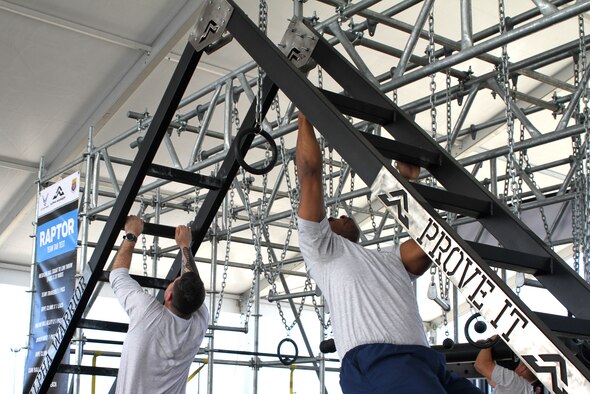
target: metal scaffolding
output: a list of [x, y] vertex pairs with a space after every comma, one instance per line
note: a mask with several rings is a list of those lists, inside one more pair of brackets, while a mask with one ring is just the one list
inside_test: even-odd
[[[324, 393], [324, 372], [336, 370], [311, 346], [306, 329], [298, 318], [303, 308], [318, 314], [321, 341], [327, 332], [326, 312], [314, 284], [307, 280], [296, 242], [290, 242], [297, 202], [296, 170], [294, 163], [295, 106], [279, 83], [251, 62], [190, 94], [168, 91], [170, 106], [165, 115], [128, 111], [135, 124], [114, 138], [97, 145], [91, 128], [87, 148], [81, 157], [48, 174], [40, 170], [40, 186], [81, 167], [84, 181], [81, 213], [80, 266], [85, 289], [91, 289], [76, 305], [83, 305], [72, 320], [55, 348], [66, 348], [71, 339], [77, 340], [78, 365], [84, 350], [81, 330], [74, 335], [71, 329], [114, 329], [111, 324], [84, 319], [109, 272], [103, 272], [124, 218], [133, 208], [143, 213], [149, 238], [134, 252], [144, 260], [145, 277], [136, 276], [141, 285], [161, 290], [176, 274], [178, 262], [175, 246], [162, 247], [179, 213], [195, 215], [192, 228], [200, 242], [192, 247], [198, 264], [210, 266], [209, 305], [212, 323], [207, 341], [208, 393], [213, 393], [214, 364], [233, 363], [217, 356], [225, 352], [215, 348], [215, 331], [222, 330], [253, 334], [254, 344], [249, 362], [233, 362], [253, 368], [253, 393], [257, 393], [259, 368], [268, 367], [289, 368], [274, 361], [261, 361], [258, 347], [261, 299], [275, 302], [286, 330], [290, 330], [280, 305], [290, 309], [308, 352], [301, 361], [316, 372]], [[435, 32], [436, 22], [428, 28], [428, 19], [440, 4], [433, 1], [404, 0], [385, 10], [373, 11], [376, 1], [320, 0], [336, 8], [333, 16], [322, 21], [310, 18], [314, 29], [351, 59], [359, 73], [382, 93], [390, 93], [405, 115], [422, 120], [433, 133], [432, 140], [452, 156], [493, 195], [499, 198], [549, 246], [573, 245], [574, 271], [588, 281], [590, 244], [590, 170], [586, 49], [590, 43], [582, 30], [590, 1], [535, 1], [530, 10], [473, 33], [471, 0], [461, 0], [461, 40], [457, 41]], [[362, 243], [367, 246], [390, 244], [408, 236], [388, 210], [380, 210], [370, 202], [371, 186], [361, 178], [371, 170], [348, 164], [330, 139], [322, 139], [325, 167], [324, 176], [327, 206], [350, 214], [363, 230]], [[565, 37], [558, 46], [513, 63], [505, 55], [493, 56], [491, 51], [520, 42], [559, 23], [579, 20], [579, 37]], [[464, 202], [471, 207], [461, 209], [446, 199], [433, 204], [465, 240], [497, 246], [498, 240], [472, 217], [478, 201]], [[220, 26], [218, 35], [204, 43], [189, 42], [172, 82], [186, 86], [203, 51], [213, 55], [233, 38], [252, 42], [258, 37], [242, 28], [243, 37], [226, 33], [227, 26]], [[252, 279], [246, 291], [235, 295], [243, 299], [245, 323], [241, 328], [217, 325], [228, 277], [238, 270], [250, 271]], [[262, 113], [262, 128], [277, 142], [277, 162], [268, 175], [254, 175], [239, 171], [234, 159], [240, 149], [253, 168], [266, 164], [270, 155], [267, 141], [259, 136], [234, 149], [235, 132], [250, 127]], [[385, 136], [379, 121], [381, 108], [350, 108], [348, 119], [356, 129], [380, 139]], [[491, 93], [499, 104], [495, 114], [480, 122], [466, 125], [482, 92]], [[47, 368], [39, 373], [33, 392], [45, 392], [48, 378], [57, 372], [101, 374], [94, 370], [83, 372], [80, 366], [58, 366], [54, 359], [48, 359]], [[160, 139], [146, 155], [146, 164], [138, 167], [138, 161], [112, 155], [111, 151], [126, 152], [126, 144], [139, 153], [154, 142], [149, 141], [151, 128], [158, 128]], [[484, 142], [500, 130], [509, 129], [521, 126], [521, 138], [512, 136], [505, 145], [480, 151]], [[377, 29], [394, 29], [408, 38], [403, 46], [395, 47], [370, 39]], [[549, 148], [565, 140], [571, 141], [572, 151], [558, 153], [558, 159], [542, 160], [542, 154], [529, 161], [528, 151]], [[392, 68], [381, 74], [372, 71], [361, 55], [366, 51], [377, 51]], [[316, 86], [345, 91], [317, 67], [304, 71], [317, 77]], [[408, 161], [417, 161], [426, 168], [434, 165], [427, 152], [407, 151]], [[314, 3], [294, 0], [294, 16], [311, 16]], [[425, 79], [430, 81], [423, 97], [404, 102], [405, 91], [415, 91]], [[248, 245], [246, 255], [234, 262], [230, 257], [229, 245]], [[413, 26], [395, 17], [410, 9], [419, 10]], [[458, 322], [460, 310], [456, 292], [448, 321]], [[550, 114], [557, 125], [538, 125], [539, 114]], [[519, 91], [517, 81], [525, 78], [536, 86], [529, 91]], [[480, 76], [471, 71], [473, 61], [488, 71]], [[418, 43], [429, 44], [427, 56], [418, 55]], [[580, 338], [590, 337], [584, 327], [570, 335]], [[376, 113], [375, 119], [361, 119], [362, 111]], [[439, 327], [443, 321], [438, 317], [424, 324]], [[431, 176], [424, 170], [422, 180], [425, 185]], [[543, 286], [528, 278], [524, 285]], [[226, 243], [227, 250], [217, 250], [220, 242]], [[215, 130], [212, 124], [222, 124], [223, 131]], [[212, 190], [222, 189], [213, 201]], [[589, 319], [576, 309], [574, 316]], [[500, 271], [510, 266], [498, 261]], [[151, 163], [172, 163], [171, 168]], [[549, 75], [542, 70], [560, 68]], [[500, 161], [507, 169], [505, 173], [498, 168]], [[95, 227], [103, 228], [99, 239]], [[400, 147], [390, 147], [399, 156]], [[102, 371], [111, 377], [117, 371]], [[445, 125], [438, 119], [445, 113]], [[578, 308], [571, 299], [571, 310]], [[303, 295], [307, 301], [297, 305]]]

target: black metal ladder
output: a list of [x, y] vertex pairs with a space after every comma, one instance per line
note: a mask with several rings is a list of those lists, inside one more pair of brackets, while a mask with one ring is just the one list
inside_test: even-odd
[[[218, 42], [221, 37], [217, 36], [200, 46], [193, 42], [187, 43], [180, 60], [144, 137], [115, 202], [91, 257], [74, 289], [74, 294], [62, 319], [60, 320], [56, 334], [48, 343], [44, 357], [31, 389], [31, 393], [46, 393], [56, 372], [80, 373], [79, 366], [59, 365], [68, 348], [76, 328], [83, 328], [88, 323], [82, 316], [99, 281], [108, 280], [108, 272], [103, 269], [146, 175], [210, 189], [191, 226], [193, 241], [191, 248], [193, 255], [197, 252], [216, 214], [240, 167], [233, 148], [229, 150], [215, 177], [210, 177], [158, 165], [152, 163], [187, 86], [203, 53], [211, 49], [211, 44]], [[253, 129], [257, 120], [257, 109], [264, 118], [279, 88], [268, 78], [264, 78], [263, 83], [260, 108], [253, 102], [241, 125], [240, 130]], [[180, 252], [176, 257], [165, 279], [136, 277], [139, 283], [144, 287], [162, 288], [179, 274], [181, 265]], [[174, 238], [174, 227], [146, 223], [144, 234]], [[239, 151], [244, 158], [255, 136], [253, 133], [248, 133], [241, 140]], [[108, 323], [101, 325], [108, 329]]]
[[[380, 201], [449, 278], [470, 303], [493, 326], [512, 350], [524, 360], [548, 389], [555, 393], [590, 392], [590, 371], [563, 342], [555, 328], [580, 323], [578, 332], [572, 335], [588, 336], [586, 321], [590, 319], [590, 286], [506, 207], [490, 193], [468, 172], [341, 55], [305, 20], [292, 20], [279, 47], [275, 46], [231, 0], [213, 1], [212, 9], [228, 9], [225, 27], [281, 90], [310, 120], [318, 130], [372, 190], [373, 198]], [[575, 318], [541, 316], [531, 310], [495, 273], [487, 260], [502, 267], [532, 273], [568, 310]], [[497, 239], [501, 247], [468, 243], [459, 236], [437, 212], [435, 207], [474, 217]], [[405, 160], [425, 167], [445, 189], [436, 189], [408, 182], [391, 166], [391, 159]], [[311, 60], [318, 63], [345, 91], [346, 95], [323, 91], [315, 87], [298, 68], [307, 69]], [[395, 138], [395, 143], [365, 135], [350, 124], [344, 114], [378, 123]], [[214, 11], [206, 11], [203, 17], [218, 26], [222, 23]]]

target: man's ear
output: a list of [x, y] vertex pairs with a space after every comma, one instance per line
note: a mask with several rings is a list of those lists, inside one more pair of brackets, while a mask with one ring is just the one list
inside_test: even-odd
[[166, 292], [165, 291], [164, 302], [167, 303], [171, 302], [173, 297], [173, 293], [170, 291]]

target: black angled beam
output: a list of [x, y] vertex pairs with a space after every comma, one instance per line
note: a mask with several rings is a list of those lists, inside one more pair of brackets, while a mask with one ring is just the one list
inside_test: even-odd
[[133, 163], [124, 182], [88, 264], [77, 284], [65, 314], [59, 324], [56, 334], [50, 342], [49, 347], [33, 383], [31, 392], [35, 394], [47, 392], [60, 362], [68, 348], [78, 322], [82, 316], [120, 232], [123, 227], [127, 216], [144, 179], [148, 168], [151, 164], [200, 59], [202, 53], [195, 50], [188, 42], [147, 131]]

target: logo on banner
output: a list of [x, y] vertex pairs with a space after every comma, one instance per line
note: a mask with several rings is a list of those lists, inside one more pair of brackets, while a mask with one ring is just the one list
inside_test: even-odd
[[568, 392], [558, 386], [558, 380], [560, 380], [563, 385], [567, 386], [568, 379], [567, 376], [567, 368], [564, 358], [557, 354], [539, 354], [540, 359], [550, 365], [540, 366], [534, 356], [530, 355], [521, 356], [531, 367], [536, 373], [548, 373], [551, 375], [552, 385], [552, 392], [559, 394], [565, 394]]
[[38, 209], [38, 217], [42, 217], [53, 211], [74, 201], [77, 201], [79, 197], [78, 185], [79, 173], [77, 172], [48, 187], [41, 191], [40, 196], [40, 201]]
[[404, 190], [398, 190], [378, 195], [378, 198], [388, 207], [397, 208], [397, 216], [401, 223], [408, 229], [409, 227], [408, 202], [407, 192]]

